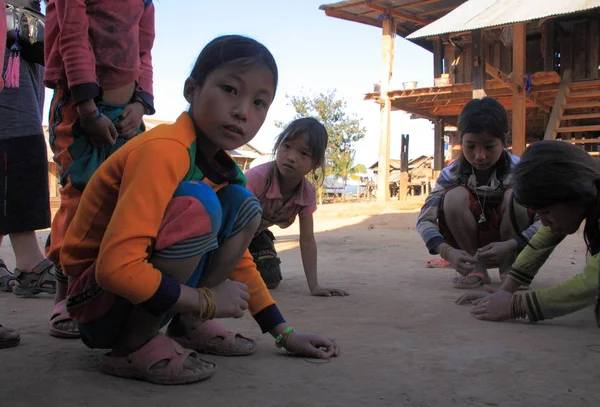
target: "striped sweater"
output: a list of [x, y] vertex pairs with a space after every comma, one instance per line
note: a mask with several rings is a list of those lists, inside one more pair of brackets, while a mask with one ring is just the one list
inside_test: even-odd
[[[596, 254], [589, 259], [582, 273], [578, 274], [570, 279], [555, 286], [519, 294], [522, 298], [529, 321], [533, 322], [562, 316], [582, 309], [595, 303], [598, 288], [600, 265], [600, 254]], [[509, 278], [523, 285], [529, 285], [539, 270], [559, 243], [564, 239], [566, 235], [554, 233], [547, 227], [542, 226], [529, 243], [518, 256], [509, 274]]]
[[[441, 199], [445, 190], [458, 185], [467, 186], [474, 194], [485, 195], [488, 204], [498, 204], [502, 202], [506, 188], [511, 186], [511, 174], [509, 170], [498, 179], [494, 170], [488, 186], [477, 186], [470, 165], [462, 169], [457, 160], [442, 170], [434, 188], [427, 198], [421, 210], [417, 220], [416, 227], [431, 254], [437, 254], [436, 248], [445, 241], [439, 230], [438, 217]], [[537, 231], [540, 225], [539, 220], [522, 232], [522, 236], [526, 241], [521, 238], [516, 238], [520, 251]], [[519, 158], [505, 150], [504, 154], [499, 161], [507, 164], [509, 169], [518, 163]]]

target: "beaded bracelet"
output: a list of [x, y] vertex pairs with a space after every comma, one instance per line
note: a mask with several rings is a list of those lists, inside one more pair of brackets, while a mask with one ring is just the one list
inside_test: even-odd
[[[201, 306], [199, 311], [192, 314], [193, 319], [203, 321], [213, 319], [215, 318], [217, 311], [217, 307], [213, 292], [206, 287], [202, 287], [198, 289], [198, 293], [200, 298], [200, 302]], [[206, 309], [202, 309], [202, 304], [206, 302]]]
[[525, 309], [523, 305], [523, 299], [521, 295], [517, 294], [513, 294], [511, 298], [510, 307], [510, 319], [522, 319], [526, 318], [527, 314]]
[[280, 348], [284, 346], [284, 341], [289, 337], [291, 333], [295, 331], [294, 327], [289, 327], [285, 329], [283, 333], [281, 333], [276, 337], [275, 344], [277, 348]]

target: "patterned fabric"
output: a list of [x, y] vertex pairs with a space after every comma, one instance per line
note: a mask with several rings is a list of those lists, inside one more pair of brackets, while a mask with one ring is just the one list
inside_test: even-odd
[[297, 216], [302, 217], [311, 216], [317, 209], [315, 188], [305, 177], [289, 199], [284, 200], [280, 189], [279, 180], [276, 174], [276, 169], [275, 162], [269, 162], [248, 170], [245, 174], [247, 181], [247, 187], [259, 200], [263, 209], [263, 214], [261, 223], [256, 233], [257, 234], [275, 224], [281, 228], [286, 228], [293, 224]]
[[[494, 206], [503, 201], [505, 190], [511, 186], [511, 177], [510, 170], [520, 159], [506, 150], [498, 162], [509, 168], [499, 180], [496, 174], [496, 169], [492, 175], [488, 185], [478, 186], [471, 165], [459, 166], [459, 159], [442, 170], [434, 188], [427, 198], [421, 210], [417, 220], [416, 227], [431, 254], [436, 254], [435, 249], [445, 241], [439, 229], [438, 219], [442, 197], [445, 190], [460, 185], [467, 186], [472, 193], [486, 196], [486, 205]], [[540, 222], [535, 222], [521, 234], [526, 241], [520, 238], [516, 238], [521, 250], [536, 232], [540, 226]]]

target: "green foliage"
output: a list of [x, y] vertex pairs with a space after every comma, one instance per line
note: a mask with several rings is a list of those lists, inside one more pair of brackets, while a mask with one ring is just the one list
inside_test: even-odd
[[[335, 90], [327, 93], [322, 93], [312, 96], [303, 95], [297, 96], [286, 95], [290, 104], [296, 110], [293, 119], [305, 117], [314, 117], [323, 123], [327, 130], [329, 138], [325, 161], [326, 170], [324, 175], [342, 178], [345, 186], [349, 177], [357, 173], [366, 172], [366, 167], [354, 165], [354, 144], [365, 137], [366, 130], [357, 116], [346, 113], [347, 105], [345, 99], [338, 99]], [[283, 122], [276, 122], [277, 127], [283, 129], [288, 124]]]

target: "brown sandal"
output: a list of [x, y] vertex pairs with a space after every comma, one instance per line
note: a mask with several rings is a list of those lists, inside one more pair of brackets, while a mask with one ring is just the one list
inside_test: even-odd
[[33, 268], [31, 272], [25, 272], [15, 267], [14, 274], [17, 283], [13, 288], [13, 293], [19, 297], [32, 297], [40, 293], [46, 293], [54, 295], [56, 292], [55, 265], [47, 259], [45, 259]]
[[18, 332], [11, 328], [0, 326], [0, 348], [8, 348], [17, 346], [20, 342], [20, 336]]

